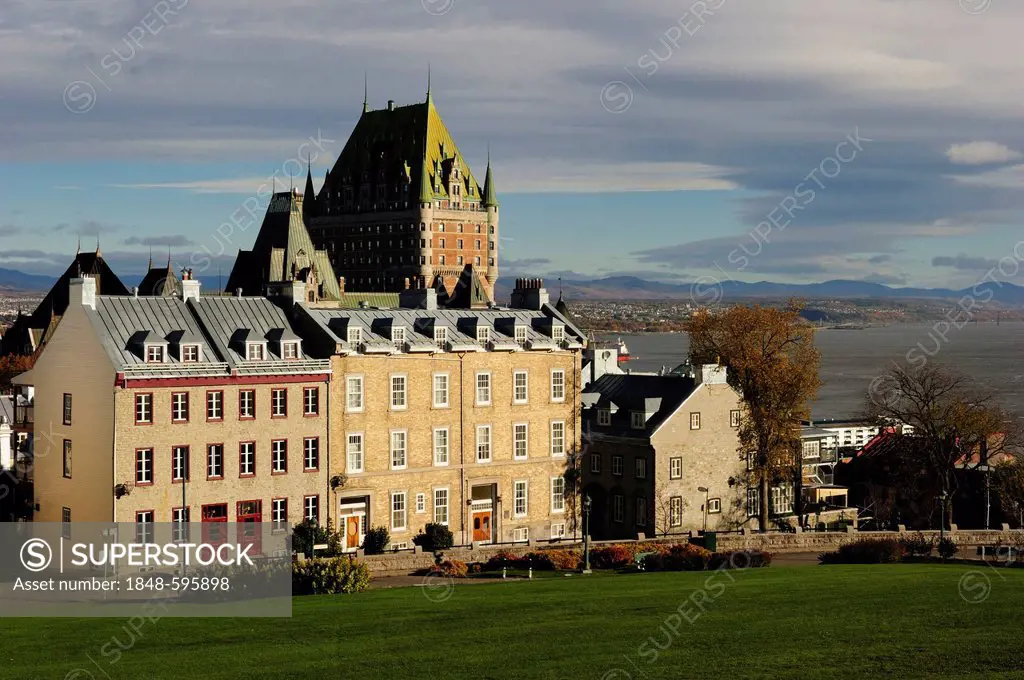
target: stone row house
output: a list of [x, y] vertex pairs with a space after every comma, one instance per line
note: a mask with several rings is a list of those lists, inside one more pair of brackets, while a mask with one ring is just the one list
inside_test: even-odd
[[369, 526], [387, 526], [395, 547], [407, 546], [428, 521], [449, 525], [459, 543], [504, 542], [563, 536], [574, 528], [563, 473], [579, 446], [580, 357], [585, 338], [554, 308], [538, 285], [517, 292], [515, 308], [439, 309], [434, 289], [406, 290], [398, 307], [346, 309], [309, 303], [304, 282], [291, 281], [269, 288], [267, 296], [204, 296], [187, 272], [176, 296], [101, 296], [92, 276], [72, 279], [67, 310], [32, 370], [17, 380], [35, 388], [36, 452], [35, 521], [179, 522], [336, 522], [348, 551], [360, 546]]

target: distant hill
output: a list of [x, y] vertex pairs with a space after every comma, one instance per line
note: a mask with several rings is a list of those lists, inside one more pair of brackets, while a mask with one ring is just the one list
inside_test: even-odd
[[[790, 284], [767, 282], [744, 282], [728, 280], [721, 283], [721, 298], [726, 299], [774, 298], [794, 297], [815, 299], [830, 298], [861, 299], [881, 298], [926, 299], [957, 299], [970, 294], [980, 301], [989, 301], [989, 290], [992, 300], [1011, 306], [1024, 305], [1024, 287], [1004, 282], [979, 284], [976, 291], [971, 288], [957, 290], [942, 288], [935, 289], [904, 287], [896, 288], [876, 283], [851, 280], [834, 280], [809, 284]], [[637, 277], [622, 276], [587, 280], [562, 280], [562, 286], [568, 299], [600, 299], [691, 300], [691, 292], [697, 292], [699, 302], [719, 297], [713, 291], [719, 283], [712, 279], [701, 279], [697, 287], [691, 282], [677, 284], [649, 281]], [[497, 294], [500, 300], [507, 300], [515, 280], [499, 279]], [[553, 297], [557, 297], [557, 283], [549, 281], [547, 285]]]
[[30, 274], [10, 269], [0, 268], [0, 289], [23, 291], [46, 291], [52, 286], [57, 278], [52, 276]]

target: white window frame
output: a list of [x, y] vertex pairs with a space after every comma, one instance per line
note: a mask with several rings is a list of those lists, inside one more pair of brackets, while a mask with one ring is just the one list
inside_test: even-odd
[[515, 480], [513, 484], [513, 517], [520, 518], [528, 516], [529, 512], [529, 485], [528, 480]]
[[357, 326], [350, 326], [347, 330], [346, 339], [349, 344], [358, 344], [362, 342], [362, 328]]
[[480, 371], [475, 373], [475, 400], [474, 402], [476, 406], [490, 406], [492, 401], [492, 376], [490, 371]]
[[624, 456], [616, 454], [611, 457], [611, 472], [613, 476], [624, 476]]
[[[224, 445], [219, 444], [208, 444], [206, 447], [206, 463], [207, 477], [213, 479], [220, 479], [224, 477]], [[216, 460], [213, 455], [215, 451], [219, 454]], [[217, 474], [210, 474], [216, 470]]]
[[[493, 446], [492, 429], [490, 424], [480, 424], [476, 426], [476, 455], [475, 459], [477, 463], [490, 463], [493, 458]], [[481, 452], [486, 448], [486, 457], [482, 457]]]
[[636, 411], [631, 411], [631, 429], [644, 429], [646, 426], [646, 415], [644, 412]]
[[407, 468], [408, 462], [408, 431], [404, 429], [392, 429], [389, 435], [390, 469], [395, 470], [403, 470]]
[[490, 342], [491, 336], [491, 330], [489, 326], [482, 325], [478, 325], [476, 329], [476, 340], [481, 346], [485, 346]]
[[183, 344], [181, 347], [181, 359], [182, 363], [197, 363], [201, 361], [202, 355], [200, 344]]
[[527, 327], [524, 325], [516, 325], [514, 328], [514, 338], [516, 342], [520, 347], [525, 348], [528, 342]]
[[[528, 525], [523, 527], [515, 527], [513, 531], [513, 542], [517, 542], [520, 543], [529, 541], [529, 535], [530, 531]], [[475, 258], [478, 260], [480, 258]]]
[[[171, 447], [171, 478], [172, 482], [188, 481], [190, 474], [190, 449], [189, 445], [176, 445]], [[179, 457], [179, 451], [183, 451], [183, 455]]]
[[246, 361], [261, 361], [266, 360], [265, 344], [261, 342], [248, 342], [246, 345]]
[[690, 430], [699, 430], [701, 426], [701, 416], [700, 412], [690, 412]]
[[256, 472], [256, 449], [255, 442], [251, 441], [239, 442], [239, 476], [255, 476]]
[[675, 457], [671, 457], [669, 461], [669, 478], [672, 480], [677, 480], [682, 479], [682, 456], [677, 456]]
[[610, 409], [601, 408], [597, 410], [597, 424], [600, 426], [611, 426], [611, 413]]
[[635, 457], [635, 479], [647, 479], [647, 459], [643, 457]]
[[[513, 433], [513, 460], [527, 460], [529, 456], [529, 424], [525, 422], [513, 423], [512, 429]], [[519, 437], [521, 431], [523, 436]], [[520, 443], [522, 449], [520, 454]]]
[[760, 488], [756, 487], [748, 487], [746, 503], [748, 517], [756, 516], [760, 514]]
[[[440, 487], [433, 490], [433, 517], [434, 523], [441, 524], [447, 526], [449, 522], [449, 511], [450, 495], [448, 487]], [[443, 495], [443, 503], [439, 503], [439, 494]]]
[[153, 448], [141, 448], [136, 451], [135, 462], [135, 484], [148, 485], [154, 483], [154, 461], [155, 457]]
[[[353, 413], [359, 413], [363, 412], [365, 408], [364, 389], [364, 376], [361, 374], [347, 375], [345, 379], [346, 391], [346, 412]], [[352, 405], [357, 400], [358, 404]]]
[[[390, 410], [395, 411], [403, 411], [408, 409], [408, 378], [407, 374], [401, 373], [392, 373], [389, 378], [390, 390]], [[401, 389], [396, 389], [396, 381], [400, 381]]]
[[401, 348], [401, 346], [405, 344], [406, 340], [405, 326], [392, 326], [391, 331], [391, 340], [395, 346]]
[[286, 388], [281, 387], [271, 388], [271, 416], [278, 418], [287, 417], [288, 392]]
[[[554, 420], [550, 422], [549, 430], [550, 452], [552, 457], [560, 458], [566, 456], [566, 425], [564, 420]], [[556, 430], [560, 430], [560, 435], [556, 437]]]
[[[433, 373], [432, 380], [432, 402], [434, 408], [449, 408], [450, 404], [450, 386], [449, 373], [445, 372]], [[439, 400], [439, 392], [443, 398]]]
[[295, 341], [287, 341], [282, 343], [282, 358], [286, 360], [295, 360], [299, 359], [299, 343]]
[[447, 326], [439, 326], [435, 325], [433, 329], [433, 340], [438, 349], [446, 351], [448, 339]]
[[[518, 369], [513, 371], [513, 404], [527, 404], [529, 401], [529, 378], [528, 371], [523, 369]], [[520, 398], [520, 390], [519, 379], [522, 378], [522, 395]]]
[[255, 410], [256, 392], [252, 389], [244, 389], [239, 391], [239, 418], [255, 418]]
[[561, 403], [565, 401], [566, 393], [566, 378], [564, 369], [552, 369], [550, 373], [550, 400], [554, 403]]
[[565, 525], [564, 521], [557, 523], [552, 523], [550, 527], [550, 539], [560, 539], [566, 537]]
[[551, 329], [551, 334], [552, 340], [558, 343], [562, 343], [565, 339], [565, 325], [557, 323], [553, 323]]
[[217, 390], [213, 390], [206, 393], [206, 420], [223, 420], [224, 416], [224, 406], [223, 391]]
[[[448, 466], [450, 459], [450, 433], [448, 427], [434, 427], [432, 433], [433, 464], [436, 466]], [[439, 445], [439, 435], [443, 435], [443, 445]]]
[[189, 392], [175, 392], [171, 394], [172, 416], [172, 422], [187, 422], [189, 419]]
[[146, 345], [146, 363], [165, 363], [166, 357], [166, 350], [163, 345], [155, 344]]
[[[365, 466], [365, 440], [363, 432], [351, 432], [346, 434], [346, 471], [350, 474], [364, 472]], [[353, 465], [353, 455], [358, 455], [358, 466]]]
[[287, 523], [287, 498], [275, 498], [271, 500], [271, 513], [272, 531], [279, 531], [284, 529], [284, 525]]
[[304, 520], [312, 521], [319, 524], [320, 509], [319, 504], [319, 494], [304, 495], [303, 504], [303, 514]]
[[[303, 471], [311, 471], [320, 469], [320, 456], [319, 437], [305, 437], [303, 440]], [[313, 457], [311, 454], [315, 452], [316, 463], [315, 467], [310, 465]]]
[[189, 523], [190, 509], [187, 507], [174, 507], [172, 510], [172, 542], [177, 543], [181, 543], [187, 541], [189, 537]]
[[565, 513], [565, 480], [563, 476], [552, 476], [550, 484], [550, 495], [551, 513]]
[[[276, 439], [271, 441], [271, 461], [272, 473], [277, 474], [283, 474], [287, 472], [287, 439]], [[281, 465], [277, 465], [280, 461]]]
[[319, 387], [315, 386], [307, 386], [303, 388], [303, 416], [314, 416], [319, 415]]
[[717, 514], [721, 512], [721, 498], [709, 498], [708, 501], [708, 514]]
[[424, 492], [418, 492], [415, 497], [415, 514], [422, 514], [426, 512], [426, 498]]
[[598, 452], [592, 452], [590, 455], [590, 472], [593, 474], [600, 474], [601, 472], [602, 454]]
[[[390, 495], [390, 522], [392, 531], [406, 531], [408, 528], [408, 500], [406, 491], [393, 491]], [[399, 516], [400, 512], [401, 522], [400, 525], [396, 520]], [[398, 502], [400, 501], [401, 508]]]
[[135, 396], [135, 423], [144, 423], [148, 424], [153, 422], [153, 393], [137, 393]]
[[730, 410], [730, 426], [734, 428], [738, 428], [740, 426], [741, 412], [739, 409]]

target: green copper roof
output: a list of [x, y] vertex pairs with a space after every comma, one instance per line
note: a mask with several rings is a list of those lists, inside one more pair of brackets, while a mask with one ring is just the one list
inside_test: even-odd
[[399, 293], [382, 293], [370, 292], [366, 293], [352, 292], [345, 292], [340, 295], [337, 306], [338, 308], [347, 309], [358, 309], [361, 302], [365, 302], [369, 307], [384, 308], [399, 308]]
[[431, 96], [425, 102], [406, 106], [364, 111], [330, 173], [329, 181], [335, 188], [347, 183], [357, 187], [364, 182], [373, 184], [380, 182], [391, 185], [404, 181], [409, 183], [409, 197], [416, 196], [421, 202], [448, 199], [447, 177], [456, 163], [461, 172], [461, 200], [465, 203], [480, 202], [483, 197], [483, 189], [476, 179], [435, 107]]
[[484, 206], [498, 206], [490, 162], [488, 161], [486, 172], [484, 190]]

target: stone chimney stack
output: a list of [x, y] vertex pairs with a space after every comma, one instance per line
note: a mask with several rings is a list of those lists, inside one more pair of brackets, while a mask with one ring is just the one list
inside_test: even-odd
[[518, 278], [511, 296], [511, 307], [515, 309], [539, 310], [545, 305], [550, 303], [550, 298], [541, 278]]
[[183, 271], [181, 284], [182, 288], [182, 300], [187, 302], [190, 299], [198, 301], [200, 294], [200, 282], [193, 278], [192, 269], [187, 269]]
[[0, 468], [7, 470], [13, 470], [14, 466], [13, 443], [13, 430], [6, 416], [0, 416]]

